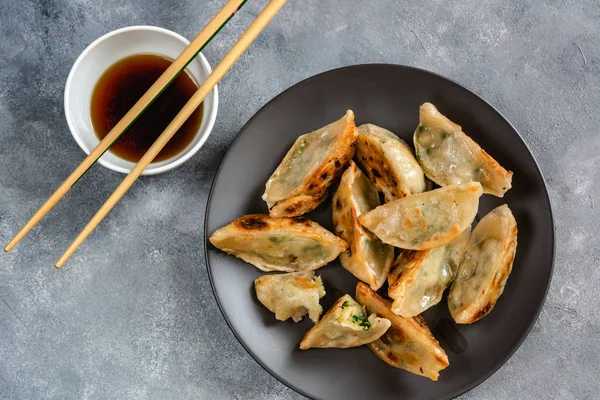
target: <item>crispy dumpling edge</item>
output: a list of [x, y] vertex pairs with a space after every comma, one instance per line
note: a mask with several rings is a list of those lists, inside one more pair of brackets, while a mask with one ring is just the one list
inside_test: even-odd
[[[411, 301], [406, 297], [411, 295], [406, 293], [410, 286], [415, 285], [418, 278], [419, 270], [428, 259], [433, 251], [443, 251], [441, 258], [442, 264], [451, 258], [452, 252], [456, 250], [456, 246], [461, 246], [462, 248], [460, 259], [455, 267], [454, 275], [450, 280], [447, 286], [440, 292], [441, 294], [450, 287], [454, 279], [467, 247], [470, 236], [471, 228], [469, 225], [460, 235], [451, 242], [446, 245], [437, 248], [426, 250], [402, 250], [400, 254], [394, 262], [388, 278], [388, 296], [393, 299], [391, 308], [394, 313], [407, 317], [412, 316], [402, 314], [401, 310], [404, 306], [404, 301]], [[437, 302], [428, 306], [420, 311], [419, 314], [440, 303], [442, 298], [441, 295]], [[398, 268], [402, 268], [402, 271], [396, 276], [391, 275]]]
[[[392, 132], [386, 129], [371, 123], [366, 123], [357, 127], [358, 135], [357, 134], [355, 159], [359, 166], [379, 191], [383, 193], [386, 202], [426, 191], [426, 185], [425, 176], [420, 164], [416, 158], [412, 149], [405, 141]], [[388, 160], [389, 153], [381, 154], [375, 160], [371, 158], [373, 152], [381, 153], [385, 152], [382, 145], [378, 143], [374, 146], [373, 141], [378, 142], [381, 135], [393, 141], [397, 141], [396, 145], [396, 150], [402, 154], [406, 160], [404, 162], [412, 165], [413, 168], [417, 168], [420, 173], [422, 183], [415, 188], [410, 186], [415, 186], [413, 181], [407, 182], [406, 176], [399, 176], [391, 164], [393, 164], [393, 160]], [[384, 163], [377, 163], [377, 161], [385, 158]], [[360, 158], [357, 153], [364, 153]], [[375, 146], [379, 147], [379, 152]]]
[[[394, 300], [391, 307], [392, 311], [398, 315], [403, 315], [394, 310], [394, 304], [397, 303], [397, 297], [406, 290], [405, 285], [411, 283], [415, 280], [420, 266], [426, 259], [431, 251], [436, 249], [422, 250], [423, 251], [406, 249], [401, 251], [401, 252], [394, 262], [388, 276], [388, 296]], [[398, 268], [403, 268], [403, 270], [396, 275], [398, 276], [392, 276], [392, 272], [395, 272]], [[402, 267], [398, 266], [402, 263]]]
[[[511, 189], [513, 172], [504, 168], [476, 142], [462, 130], [461, 126], [452, 121], [439, 111], [432, 103], [427, 102], [420, 105], [419, 116], [419, 123], [413, 135], [413, 143], [416, 149], [420, 148], [417, 142], [417, 132], [421, 123], [422, 117], [422, 113], [427, 112], [427, 117], [435, 119], [438, 124], [447, 130], [455, 130], [463, 133], [467, 142], [476, 149], [479, 149], [483, 158], [487, 161], [486, 165], [494, 172], [501, 176], [507, 181], [507, 187], [497, 191], [482, 185], [484, 194], [490, 194], [502, 198], [507, 191]], [[441, 180], [433, 178], [434, 175], [430, 169], [425, 166], [423, 161], [419, 156], [420, 151], [415, 151], [416, 157], [424, 172], [428, 179], [441, 186], [447, 186]]]
[[[332, 209], [334, 225], [334, 233], [345, 240], [349, 245], [348, 249], [340, 254], [340, 261], [343, 267], [358, 279], [367, 283], [375, 290], [379, 289], [386, 280], [393, 261], [394, 251], [392, 246], [381, 243], [387, 251], [387, 257], [385, 257], [383, 269], [381, 275], [377, 276], [373, 270], [369, 267], [364, 251], [364, 247], [361, 242], [362, 237], [367, 236], [371, 240], [381, 240], [370, 232], [359, 223], [357, 211], [354, 202], [350, 203], [350, 199], [353, 198], [352, 187], [356, 178], [362, 174], [378, 197], [377, 190], [367, 177], [352, 160], [349, 166], [344, 172], [337, 190], [333, 197], [333, 204]], [[351, 233], [352, 238], [347, 238], [344, 234], [339, 232], [339, 227], [345, 225], [344, 222], [348, 223], [348, 213], [351, 214]], [[345, 201], [340, 201], [342, 195], [346, 197]], [[341, 190], [351, 193], [340, 193]], [[350, 251], [350, 257], [346, 254]], [[345, 228], [343, 233], [347, 233]], [[360, 261], [364, 261], [361, 266]]]
[[[456, 315], [450, 310], [450, 314], [457, 324], [471, 324], [480, 320], [486, 316], [492, 311], [503, 292], [508, 279], [512, 271], [512, 268], [516, 254], [518, 229], [517, 223], [509, 207], [505, 203], [489, 212], [486, 216], [502, 207], [506, 207], [512, 218], [511, 223], [513, 226], [509, 234], [509, 239], [505, 246], [501, 264], [501, 268], [496, 271], [492, 284], [494, 286], [493, 290], [489, 291], [486, 297], [485, 305], [480, 304], [476, 307], [468, 307]], [[478, 303], [480, 303], [481, 296], [478, 296]], [[450, 289], [450, 295], [452, 292], [452, 288], [453, 284]]]
[[[209, 240], [213, 246], [246, 262], [265, 272], [279, 271], [282, 272], [296, 272], [301, 270], [288, 267], [284, 267], [265, 262], [257, 256], [250, 256], [243, 254], [234, 254], [221, 247], [217, 244], [218, 235], [225, 234], [226, 228], [235, 229], [240, 229], [247, 232], [256, 231], [262, 231], [279, 220], [294, 224], [293, 229], [299, 228], [303, 233], [307, 228], [316, 231], [304, 236], [309, 236], [319, 241], [326, 240], [328, 245], [333, 245], [338, 247], [340, 253], [348, 248], [347, 242], [338, 237], [316, 222], [303, 217], [289, 218], [277, 217], [273, 217], [267, 214], [247, 214], [218, 229], [210, 236]], [[321, 265], [313, 266], [304, 270], [315, 270], [322, 267], [337, 258], [337, 256]], [[278, 226], [279, 229], [283, 228]]]
[[[439, 372], [449, 366], [448, 356], [437, 340], [431, 332], [425, 321], [420, 315], [415, 317], [408, 318], [394, 314], [391, 310], [391, 302], [383, 298], [362, 282], [358, 282], [356, 289], [356, 300], [367, 309], [367, 312], [373, 312], [390, 320], [392, 324], [388, 331], [393, 330], [398, 324], [394, 321], [401, 321], [407, 324], [430, 342], [431, 348], [435, 360], [439, 369], [435, 370], [423, 370], [423, 372], [415, 367], [412, 369], [402, 368], [389, 359], [388, 355], [381, 352], [375, 343], [383, 340], [381, 338], [373, 342], [368, 345], [371, 350], [378, 357], [389, 365], [396, 368], [400, 368], [414, 374], [426, 377], [434, 381], [438, 381]], [[387, 311], [385, 313], [376, 313], [380, 308]]]
[[328, 146], [333, 150], [328, 152], [326, 157], [309, 175], [305, 176], [301, 184], [290, 193], [288, 198], [278, 201], [269, 209], [270, 215], [276, 217], [293, 217], [302, 215], [314, 209], [327, 198], [329, 190], [333, 183], [337, 180], [353, 157], [354, 153], [357, 131], [352, 110], [348, 110], [343, 118], [347, 119], [344, 131]]
[[[389, 244], [395, 247], [412, 250], [426, 250], [446, 245], [456, 238], [466, 227], [472, 223], [476, 215], [479, 203], [479, 200], [482, 194], [482, 188], [480, 182], [470, 182], [458, 185], [450, 185], [430, 191], [405, 197], [400, 199], [394, 200], [393, 202], [384, 204], [372, 210], [368, 213], [359, 216], [359, 221], [364, 227], [372, 232], [381, 239], [383, 243]], [[409, 244], [405, 241], [394, 243], [380, 236], [375, 232], [369, 228], [368, 215], [387, 206], [391, 203], [405, 201], [408, 199], [414, 199], [414, 196], [419, 196], [428, 195], [436, 190], [447, 188], [450, 186], [460, 186], [463, 185], [470, 185], [469, 191], [478, 192], [477, 203], [473, 217], [470, 222], [461, 229], [459, 225], [455, 224], [442, 234], [437, 235], [426, 241], [421, 242], [418, 244]]]

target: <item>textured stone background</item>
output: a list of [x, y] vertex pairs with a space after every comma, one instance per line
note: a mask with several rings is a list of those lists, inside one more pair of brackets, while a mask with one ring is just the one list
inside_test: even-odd
[[[340, 66], [373, 62], [400, 63], [428, 69], [456, 80], [491, 102], [517, 127], [537, 159], [547, 181], [554, 210], [557, 238], [555, 273], [547, 302], [531, 334], [509, 362], [487, 381], [462, 398], [467, 399], [555, 398], [560, 399], [599, 398], [600, 296], [598, 170], [600, 166], [600, 89], [600, 6], [595, 0], [498, 2], [489, 0], [423, 1], [302, 0], [290, 2], [220, 85], [221, 104], [214, 132], [202, 150], [181, 168], [163, 175], [141, 179], [62, 270], [54, 270], [53, 263], [124, 176], [96, 165], [44, 221], [12, 253], [0, 255], [0, 398], [5, 399], [242, 399], [301, 399], [260, 368], [240, 346], [220, 315], [208, 282], [202, 255], [203, 213], [211, 180], [227, 147], [244, 123], [266, 102], [287, 87], [311, 75]], [[63, 115], [63, 87], [71, 65], [87, 44], [108, 31], [128, 25], [147, 24], [165, 27], [192, 38], [224, 1], [104, 0], [0, 1], [0, 243], [4, 244], [84, 156], [70, 135]], [[264, 0], [251, 0], [204, 52], [214, 66], [263, 6]]]

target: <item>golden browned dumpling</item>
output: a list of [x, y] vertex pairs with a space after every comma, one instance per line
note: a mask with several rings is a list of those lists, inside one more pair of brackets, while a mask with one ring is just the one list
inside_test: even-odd
[[424, 192], [426, 187], [424, 174], [411, 149], [407, 143], [388, 130], [372, 124], [365, 124], [358, 127], [355, 158], [358, 164], [374, 184], [376, 188], [384, 194], [385, 200], [387, 202], [412, 194]]
[[505, 169], [495, 160], [482, 149], [479, 145], [463, 132], [461, 127], [451, 121], [443, 115], [430, 103], [424, 103], [420, 108], [419, 123], [413, 138], [418, 160], [428, 178], [441, 186], [459, 184], [474, 181], [480, 182], [484, 192], [500, 197], [511, 188], [512, 172]]
[[517, 245], [517, 225], [513, 215], [507, 205], [502, 205], [493, 210], [480, 220], [471, 235], [464, 258], [459, 266], [456, 279], [451, 287], [448, 298], [448, 302], [450, 313], [455, 321], [460, 324], [469, 324], [477, 321], [485, 316], [492, 310], [503, 291], [512, 267]]
[[353, 161], [343, 174], [337, 190], [333, 198], [333, 220], [335, 233], [348, 242], [349, 248], [344, 252], [340, 254], [340, 260], [343, 267], [359, 279], [367, 283], [376, 291], [384, 283], [393, 260], [394, 252], [393, 247], [382, 243], [376, 236], [362, 227], [358, 221], [358, 216], [371, 210], [380, 204], [377, 190]]
[[447, 245], [425, 251], [403, 250], [393, 265], [388, 278], [388, 295], [394, 300], [391, 308], [394, 313], [407, 317], [412, 317], [420, 314], [440, 301], [444, 291], [455, 278], [458, 266], [462, 260], [469, 240], [471, 228], [467, 227], [459, 236]]
[[334, 259], [343, 251], [347, 249], [348, 244], [318, 224], [305, 218], [277, 218], [261, 214], [250, 214], [242, 217], [214, 232], [209, 241], [216, 247], [245, 261], [264, 271], [279, 271], [290, 272], [312, 270], [318, 269]]
[[354, 154], [356, 131], [353, 112], [348, 110], [345, 116], [339, 120], [313, 132], [305, 134], [299, 137], [266, 183], [266, 189], [262, 197], [266, 202], [273, 217], [290, 217], [302, 215], [316, 208], [327, 196], [328, 189], [340, 176]]
[[369, 344], [369, 348], [380, 358], [388, 364], [394, 367], [403, 369], [412, 373], [426, 377], [434, 381], [438, 379], [440, 370], [446, 368], [449, 364], [447, 355], [433, 336], [422, 317], [407, 318], [394, 314], [391, 310], [391, 302], [382, 298], [363, 283], [359, 282], [356, 291], [356, 297], [358, 302], [367, 308], [367, 312], [374, 313], [390, 320], [392, 325], [381, 338]]
[[314, 327], [310, 329], [304, 337], [300, 344], [300, 349], [305, 350], [311, 348], [347, 348], [360, 346], [371, 342], [381, 337], [390, 326], [390, 321], [384, 318], [380, 318], [373, 314], [368, 317], [363, 307], [359, 304], [349, 295], [345, 295], [340, 298]]
[[262, 304], [271, 311], [275, 313], [276, 319], [284, 321], [291, 317], [295, 323], [299, 321], [308, 313], [309, 318], [316, 324], [322, 312], [322, 308], [319, 303], [319, 299], [325, 295], [325, 291], [320, 277], [316, 277], [314, 271], [302, 271], [282, 274], [263, 275], [255, 280], [255, 288], [257, 297]]
[[405, 197], [380, 206], [365, 214], [359, 216], [360, 223], [372, 232], [385, 243], [405, 249], [424, 250], [442, 246], [452, 241], [471, 224], [478, 210], [479, 198], [482, 194], [482, 187], [477, 181], [458, 185], [451, 185], [423, 193]]

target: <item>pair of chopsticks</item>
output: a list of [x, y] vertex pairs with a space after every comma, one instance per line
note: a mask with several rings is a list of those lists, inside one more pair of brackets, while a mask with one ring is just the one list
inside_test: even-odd
[[[77, 181], [109, 148], [130, 125], [140, 116], [177, 76], [212, 39], [243, 5], [248, 0], [229, 0], [225, 5], [181, 54], [104, 138], [98, 145], [69, 176], [29, 220], [6, 246], [4, 250], [8, 252], [52, 209]], [[271, 0], [234, 45], [163, 132], [92, 218], [55, 264], [56, 268], [60, 268], [83, 242], [121, 198], [179, 129], [200, 105], [205, 98], [288, 0]]]

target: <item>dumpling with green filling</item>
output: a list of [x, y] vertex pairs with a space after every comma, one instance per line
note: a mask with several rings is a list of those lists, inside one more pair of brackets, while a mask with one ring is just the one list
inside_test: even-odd
[[374, 313], [368, 316], [364, 308], [354, 300], [351, 296], [346, 294], [339, 299], [315, 326], [308, 331], [300, 343], [300, 349], [305, 350], [311, 348], [347, 348], [360, 346], [371, 342], [380, 338], [390, 326], [390, 321], [385, 318], [380, 318]]
[[449, 365], [448, 356], [432, 334], [424, 320], [421, 316], [406, 318], [392, 312], [390, 301], [382, 298], [363, 283], [359, 282], [356, 289], [356, 300], [365, 307], [367, 312], [374, 313], [388, 319], [391, 323], [390, 328], [377, 340], [367, 345], [378, 357], [391, 366], [405, 370], [414, 374], [426, 377], [434, 381], [438, 380], [439, 372]]
[[426, 188], [426, 184], [424, 174], [409, 145], [390, 131], [372, 124], [364, 124], [358, 127], [358, 133], [356, 144], [355, 160], [373, 183], [377, 189], [383, 193], [386, 202], [413, 194], [424, 192]]
[[213, 233], [209, 240], [214, 246], [247, 262], [264, 271], [278, 271], [289, 272], [315, 270], [325, 265], [336, 258], [340, 253], [348, 248], [348, 244], [318, 224], [305, 218], [278, 218], [262, 214], [246, 215], [219, 229]]
[[490, 212], [476, 225], [471, 235], [464, 258], [459, 266], [457, 276], [451, 287], [448, 298], [449, 312], [457, 324], [469, 324], [477, 321], [484, 317], [492, 310], [503, 291], [508, 278], [511, 272], [517, 245], [517, 223], [512, 213], [507, 205], [501, 205]]
[[375, 290], [381, 287], [385, 281], [393, 260], [394, 252], [393, 247], [385, 244], [373, 234], [360, 225], [358, 220], [359, 216], [380, 205], [378, 192], [369, 179], [361, 171], [354, 162], [350, 162], [350, 166], [343, 174], [337, 190], [333, 198], [333, 214], [334, 232], [349, 243], [349, 248], [344, 252], [340, 254], [340, 261], [343, 267], [359, 279], [367, 283]]
[[317, 277], [313, 271], [300, 271], [280, 274], [263, 275], [255, 280], [255, 288], [258, 299], [264, 306], [274, 313], [277, 320], [284, 321], [290, 318], [295, 322], [300, 321], [307, 313], [309, 317], [316, 324], [322, 312], [322, 308], [318, 301], [326, 294], [320, 277]]
[[290, 217], [299, 216], [312, 210], [324, 201], [332, 184], [337, 181], [353, 156], [355, 149], [356, 129], [353, 112], [349, 109], [344, 117], [339, 120], [317, 130], [299, 137], [266, 183], [266, 189], [262, 197], [267, 204], [271, 215], [277, 217]]
[[365, 214], [359, 216], [360, 223], [372, 232], [385, 243], [405, 249], [418, 250], [426, 250], [445, 245], [453, 240], [470, 225], [477, 214], [479, 199], [482, 194], [482, 186], [477, 182], [470, 182], [464, 184], [447, 186], [430, 191], [405, 197], [380, 206]]
[[447, 245], [432, 249], [420, 251], [410, 250], [403, 250], [394, 263], [388, 277], [388, 296], [394, 300], [391, 308], [394, 313], [407, 317], [412, 317], [420, 314], [434, 305], [440, 302], [443, 292], [454, 280], [459, 265], [463, 258], [470, 235], [471, 228], [467, 227], [459, 236]]
[[420, 107], [419, 118], [419, 124], [413, 138], [417, 157], [427, 177], [440, 186], [459, 184], [474, 181], [480, 182], [485, 193], [501, 197], [511, 188], [512, 172], [505, 169], [473, 140], [463, 132], [461, 126], [456, 124], [440, 113], [432, 103], [425, 103]]

